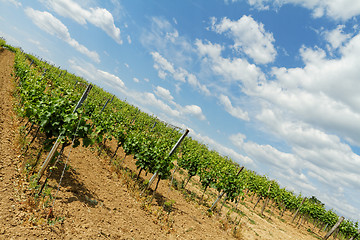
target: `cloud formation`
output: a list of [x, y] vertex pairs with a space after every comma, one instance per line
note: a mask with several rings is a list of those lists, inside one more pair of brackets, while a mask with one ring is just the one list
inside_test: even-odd
[[163, 57], [160, 53], [156, 52], [151, 52], [154, 62], [154, 68], [158, 71], [158, 75], [161, 79], [165, 79], [168, 75], [174, 79], [183, 83], [187, 82], [188, 83], [193, 87], [206, 95], [210, 95], [210, 92], [206, 86], [200, 83], [195, 75], [189, 72], [181, 67], [177, 68], [175, 68], [173, 64]]
[[272, 33], [266, 32], [262, 23], [258, 23], [250, 16], [245, 15], [236, 21], [232, 21], [226, 17], [222, 18], [217, 24], [217, 18], [212, 18], [212, 24], [211, 29], [217, 33], [222, 34], [224, 33], [234, 41], [233, 48], [239, 52], [243, 52], [253, 59], [255, 63], [260, 64], [266, 64], [274, 61], [277, 53], [273, 45], [274, 39]]
[[98, 63], [100, 62], [99, 55], [94, 51], [90, 51], [84, 46], [77, 42], [75, 39], [71, 38], [70, 34], [67, 27], [58, 19], [54, 17], [51, 13], [45, 11], [43, 12], [30, 8], [26, 8], [25, 11], [26, 14], [33, 22], [36, 25], [41, 29], [49, 34], [54, 36], [64, 41], [74, 48], [78, 51], [92, 59], [94, 61]]
[[234, 107], [231, 102], [228, 96], [222, 95], [220, 95], [219, 98], [221, 104], [228, 113], [234, 117], [235, 117], [242, 120], [249, 121], [250, 119], [247, 112], [243, 110], [239, 107]]
[[[313, 16], [317, 18], [321, 17], [326, 16], [330, 17], [336, 20], [341, 20], [345, 21], [360, 14], [360, 1], [350, 1], [328, 0], [268, 0], [248, 0], [248, 4], [255, 7], [260, 10], [269, 10], [271, 6], [278, 8], [285, 4], [290, 4], [299, 5], [308, 9], [312, 10]], [[237, 2], [241, 0], [231, 0], [233, 2]], [[229, 0], [225, 0], [225, 2], [229, 2]]]
[[114, 19], [111, 13], [107, 10], [103, 8], [92, 8], [86, 9], [76, 2], [72, 0], [49, 0], [44, 2], [48, 7], [50, 9], [54, 11], [58, 14], [64, 17], [70, 18], [82, 25], [86, 25], [88, 22], [101, 29], [109, 36], [113, 39], [119, 44], [122, 44], [123, 42], [120, 35], [120, 29], [115, 26]]

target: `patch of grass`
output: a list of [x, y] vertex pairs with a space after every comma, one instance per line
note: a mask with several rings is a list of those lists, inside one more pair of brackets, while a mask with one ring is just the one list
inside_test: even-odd
[[54, 224], [58, 223], [62, 224], [64, 222], [65, 218], [66, 217], [58, 217], [54, 218], [52, 221], [52, 219], [48, 219], [48, 222], [47, 223], [51, 226], [56, 225]]
[[256, 223], [253, 219], [249, 218], [248, 219], [250, 223], [255, 225]]
[[169, 201], [165, 201], [163, 207], [164, 210], [169, 214], [172, 212], [173, 208], [173, 206], [175, 202], [174, 200], [167, 200]]

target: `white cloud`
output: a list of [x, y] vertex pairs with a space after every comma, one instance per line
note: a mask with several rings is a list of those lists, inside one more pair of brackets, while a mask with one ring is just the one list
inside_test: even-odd
[[336, 29], [329, 31], [325, 31], [324, 34], [325, 38], [330, 44], [332, 48], [332, 49], [336, 49], [343, 45], [351, 36], [351, 34], [345, 34], [343, 31], [344, 25], [338, 25]]
[[273, 68], [272, 72], [276, 81], [263, 82], [260, 86], [250, 86], [246, 91], [250, 96], [254, 96], [262, 98], [283, 109], [287, 109], [287, 113], [300, 120], [321, 128], [326, 131], [335, 133], [353, 144], [360, 145], [360, 141], [358, 137], [360, 134], [360, 127], [358, 123], [360, 120], [360, 98], [358, 86], [358, 77], [360, 74], [360, 68], [358, 67], [360, 63], [360, 35], [357, 35], [352, 38], [343, 46], [338, 47], [341, 55], [338, 59], [327, 59], [323, 50], [318, 48], [310, 49], [303, 47], [300, 52], [305, 64], [305, 68]]
[[22, 3], [17, 1], [18, 0], [1, 0], [1, 2], [8, 3], [10, 3], [16, 6], [17, 7], [21, 7], [22, 5]]
[[26, 8], [25, 11], [26, 15], [41, 29], [46, 32], [64, 41], [74, 48], [78, 51], [92, 59], [94, 61], [98, 63], [100, 62], [99, 55], [94, 51], [90, 51], [84, 46], [78, 43], [75, 39], [71, 38], [70, 34], [67, 27], [63, 23], [48, 12], [43, 12], [35, 10], [31, 8]]
[[187, 82], [193, 87], [200, 90], [200, 91], [206, 95], [210, 95], [210, 92], [206, 86], [201, 84], [198, 80], [195, 75], [190, 73], [186, 70], [181, 67], [177, 68], [174, 67], [173, 63], [170, 62], [157, 52], [151, 52], [151, 54], [155, 63], [154, 64], [154, 68], [159, 71], [158, 72], [158, 76], [162, 79], [166, 79], [169, 73], [171, 77], [176, 80], [183, 83]]
[[128, 35], [127, 38], [128, 43], [131, 44], [132, 42], [130, 35]]
[[206, 95], [211, 95], [211, 93], [207, 87], [206, 85], [202, 85], [198, 80], [195, 75], [188, 73], [187, 74], [187, 79], [189, 84], [193, 87], [198, 89], [203, 93]]
[[120, 29], [115, 26], [114, 19], [111, 13], [107, 10], [103, 8], [92, 8], [86, 9], [77, 3], [72, 0], [52, 0], [48, 1], [43, 1], [47, 6], [58, 14], [64, 17], [70, 18], [74, 20], [78, 23], [84, 25], [88, 22], [101, 29], [109, 36], [115, 40], [118, 44], [122, 44], [120, 33]]
[[134, 77], [133, 80], [134, 82], [139, 83], [140, 81], [138, 78]]
[[[163, 79], [165, 79], [166, 75], [166, 71], [174, 75], [175, 71], [173, 64], [169, 62], [162, 56], [157, 52], [151, 52], [151, 54], [154, 60], [154, 68], [159, 71], [159, 77]], [[176, 79], [182, 81], [180, 80], [182, 79], [178, 78]], [[184, 81], [186, 80], [181, 80]]]
[[273, 45], [274, 39], [272, 33], [266, 32], [262, 23], [258, 23], [250, 16], [243, 15], [240, 19], [236, 21], [232, 21], [225, 17], [218, 23], [216, 23], [216, 19], [212, 17], [212, 30], [220, 34], [225, 32], [229, 37], [233, 39], [234, 43], [233, 48], [237, 51], [245, 53], [257, 63], [260, 64], [264, 64], [269, 63], [274, 61], [277, 53]]
[[100, 77], [100, 79], [103, 79], [111, 84], [108, 85], [112, 86], [115, 85], [123, 89], [125, 89], [125, 85], [123, 81], [118, 77], [113, 74], [100, 70], [97, 70], [97, 72]]
[[159, 86], [157, 86], [155, 90], [155, 94], [166, 101], [169, 102], [173, 101], [173, 99], [174, 99], [169, 90]]
[[[270, 0], [248, 0], [249, 5], [257, 7], [260, 10], [268, 10], [271, 5], [276, 7], [280, 7], [285, 4], [290, 4], [299, 5], [313, 11], [313, 16], [317, 18], [325, 15], [330, 17], [336, 20], [347, 20], [360, 14], [360, 2], [358, 1], [346, 0], [342, 1], [336, 0], [274, 0], [276, 1]], [[232, 2], [236, 2], [240, 0], [232, 0]]]
[[[171, 122], [178, 122], [179, 119], [186, 120], [190, 117], [194, 117], [202, 121], [207, 120], [202, 111], [201, 107], [194, 105], [190, 105], [182, 106], [173, 101], [170, 92], [166, 89], [161, 87], [157, 87], [154, 93], [162, 99], [157, 98], [153, 93], [146, 92], [142, 93], [138, 92], [131, 92], [125, 93], [135, 101], [140, 103], [141, 105], [159, 109], [162, 111], [158, 114], [164, 117]], [[165, 100], [166, 102], [162, 101]], [[172, 106], [168, 105], [171, 104]]]
[[181, 116], [181, 112], [177, 109], [175, 109], [171, 108], [168, 104], [164, 103], [163, 101], [159, 99], [152, 93], [144, 92], [146, 93], [138, 93], [137, 96], [139, 102], [144, 105], [151, 106], [158, 108], [166, 114], [172, 117], [178, 118]]
[[120, 92], [125, 93], [127, 88], [126, 87], [124, 83], [120, 78], [113, 74], [96, 68], [93, 64], [75, 59], [71, 59], [70, 58], [69, 63], [71, 67], [75, 72], [77, 74], [93, 82], [98, 85], [106, 84], [110, 87], [120, 91]]
[[245, 141], [246, 136], [240, 133], [237, 134], [233, 135], [232, 134], [229, 138], [235, 146], [242, 150], [246, 153], [248, 157], [259, 163], [266, 163], [271, 166], [280, 169], [289, 169], [289, 168], [293, 169], [298, 166], [299, 162], [295, 155], [290, 153], [286, 153], [282, 152], [275, 148], [269, 145], [262, 145], [249, 141]]
[[236, 118], [241, 119], [247, 121], [251, 120], [250, 119], [247, 112], [242, 110], [240, 107], [234, 107], [231, 102], [228, 96], [222, 95], [220, 95], [219, 98], [221, 104], [229, 114]]
[[179, 35], [179, 32], [173, 26], [169, 21], [164, 18], [158, 17], [151, 17], [151, 26], [149, 29], [145, 29], [140, 38], [142, 45], [151, 51], [155, 50], [163, 54], [166, 53], [165, 57], [169, 59], [177, 65], [181, 66], [187, 62], [191, 61], [192, 59], [190, 56], [192, 51], [192, 47], [190, 42], [184, 37]]
[[222, 50], [224, 49], [221, 45], [217, 44], [212, 44], [212, 43], [208, 41], [204, 44], [202, 40], [196, 38], [195, 45], [200, 56], [208, 56], [212, 59], [216, 59], [220, 57], [221, 55]]
[[217, 44], [213, 44], [208, 41], [205, 43], [198, 39], [195, 42], [196, 47], [199, 54], [203, 59], [204, 63], [207, 63], [215, 74], [222, 76], [229, 82], [235, 82], [240, 81], [245, 88], [253, 88], [260, 84], [265, 80], [265, 76], [259, 67], [254, 64], [250, 64], [246, 59], [236, 58], [230, 59], [224, 58], [220, 55], [222, 47]]
[[187, 114], [191, 115], [199, 119], [200, 120], [206, 120], [206, 118], [202, 112], [202, 110], [199, 106], [195, 105], [187, 105], [183, 108], [183, 112]]

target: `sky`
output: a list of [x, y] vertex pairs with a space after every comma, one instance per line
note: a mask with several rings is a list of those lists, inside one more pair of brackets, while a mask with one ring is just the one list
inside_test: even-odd
[[134, 0], [130, 1], [120, 0], [101, 1], [97, 0], [34, 0], [30, 1], [0, 0], [0, 34], [9, 44], [20, 47], [26, 51], [86, 79], [118, 97], [167, 122], [184, 129], [189, 127], [191, 136], [248, 168], [277, 181], [281, 186], [304, 196], [315, 196], [338, 214], [355, 221], [360, 220], [360, 36], [359, 29], [360, 1], [356, 0], [186, 0]]

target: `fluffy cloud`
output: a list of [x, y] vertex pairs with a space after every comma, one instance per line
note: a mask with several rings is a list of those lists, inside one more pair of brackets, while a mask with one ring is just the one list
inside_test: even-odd
[[47, 6], [58, 14], [64, 17], [70, 18], [74, 20], [80, 24], [84, 25], [88, 22], [101, 29], [109, 36], [115, 40], [118, 44], [122, 44], [122, 40], [120, 36], [120, 29], [115, 26], [114, 19], [112, 15], [108, 10], [101, 8], [92, 8], [86, 9], [77, 3], [72, 0], [51, 0], [49, 1], [43, 1]]
[[133, 80], [134, 82], [139, 83], [140, 81], [138, 78], [134, 77]]
[[219, 34], [226, 33], [229, 37], [233, 39], [234, 43], [233, 47], [236, 51], [243, 52], [255, 61], [255, 63], [262, 64], [273, 62], [277, 53], [273, 45], [274, 39], [272, 34], [265, 31], [263, 24], [257, 22], [250, 16], [243, 15], [238, 21], [233, 21], [225, 17], [218, 23], [215, 22], [217, 21], [214, 17], [212, 20], [212, 30]]
[[195, 75], [190, 73], [186, 70], [180, 67], [179, 68], [175, 68], [173, 64], [163, 57], [160, 53], [156, 52], [151, 52], [154, 62], [154, 67], [158, 72], [158, 76], [163, 79], [165, 79], [169, 73], [171, 77], [176, 80], [184, 83], [187, 82], [193, 87], [200, 90], [200, 91], [206, 95], [210, 95], [210, 92], [206, 86], [201, 84], [198, 80]]
[[157, 86], [154, 92], [155, 92], [156, 95], [168, 102], [174, 101], [172, 100], [174, 99], [169, 90], [159, 86]]
[[[162, 56], [157, 52], [151, 52], [151, 54], [155, 63], [154, 62], [154, 67], [157, 71], [158, 69], [158, 74], [161, 79], [165, 79], [167, 74], [166, 72], [170, 72], [168, 73], [173, 74], [175, 73], [175, 70], [173, 64], [169, 62]], [[177, 80], [185, 82], [185, 80], [180, 79], [182, 78], [177, 78]]]
[[281, 108], [288, 110], [289, 114], [303, 121], [331, 132], [335, 133], [354, 144], [360, 145], [359, 137], [360, 133], [360, 127], [358, 123], [360, 120], [360, 97], [358, 93], [358, 88], [354, 87], [358, 85], [358, 77], [360, 73], [358, 66], [360, 63], [360, 35], [356, 35], [343, 46], [339, 47], [339, 51], [342, 55], [337, 59], [327, 59], [323, 50], [319, 49], [314, 49], [302, 48], [300, 53], [305, 63], [305, 68], [273, 68], [272, 72], [277, 81], [265, 82], [260, 86], [256, 86], [252, 89], [248, 88], [246, 92], [250, 95], [260, 97]]
[[236, 118], [241, 119], [247, 121], [251, 120], [250, 119], [247, 112], [242, 110], [240, 107], [234, 107], [231, 102], [228, 96], [222, 95], [220, 95], [219, 98], [221, 104], [229, 114]]
[[325, 37], [325, 39], [329, 42], [332, 49], [336, 49], [342, 46], [344, 42], [345, 42], [352, 36], [349, 34], [345, 34], [343, 31], [344, 25], [340, 25], [335, 29], [330, 31], [326, 31], [323, 33]]
[[169, 21], [164, 18], [158, 17], [152, 17], [151, 20], [151, 27], [143, 32], [140, 38], [142, 45], [151, 51], [155, 50], [163, 55], [166, 53], [165, 57], [173, 62], [177, 65], [182, 66], [186, 63], [191, 62], [191, 57], [189, 56], [192, 51], [192, 46], [190, 42], [184, 37], [180, 35], [177, 30]]
[[[160, 87], [156, 87], [155, 94], [147, 92], [142, 93], [140, 92], [127, 92], [126, 95], [134, 100], [134, 101], [139, 103], [144, 106], [148, 106], [152, 108], [159, 109], [161, 112], [158, 114], [167, 120], [172, 123], [176, 122], [180, 119], [185, 120], [190, 117], [194, 117], [203, 121], [207, 119], [202, 112], [201, 106], [194, 105], [190, 105], [182, 106], [173, 101], [170, 93], [167, 89]], [[157, 98], [156, 96], [160, 97], [161, 99]]]
[[123, 81], [118, 77], [115, 75], [101, 70], [97, 70], [97, 74], [95, 74], [101, 78], [99, 79], [102, 79], [108, 83], [111, 83], [108, 85], [113, 86], [117, 86], [122, 89], [125, 89], [125, 85]]
[[145, 105], [155, 107], [159, 109], [164, 113], [172, 117], [178, 118], [181, 116], [181, 112], [177, 109], [174, 109], [172, 108], [167, 104], [161, 100], [157, 98], [156, 97], [153, 93], [146, 92], [144, 93], [138, 93], [136, 94], [138, 98], [137, 100], [142, 104]]
[[[285, 4], [290, 4], [299, 5], [304, 7], [313, 11], [313, 17], [321, 17], [325, 15], [330, 17], [336, 20], [347, 20], [360, 14], [360, 1], [353, 1], [349, 0], [345, 1], [333, 0], [274, 0], [276, 1], [270, 0], [248, 0], [249, 5], [257, 7], [260, 10], [268, 10], [271, 5], [276, 7], [280, 7]], [[232, 0], [232, 2], [236, 2], [240, 0]], [[225, 1], [228, 2], [228, 0]]]
[[183, 108], [183, 112], [190, 115], [195, 117], [199, 119], [200, 120], [206, 120], [206, 118], [202, 112], [202, 110], [199, 106], [195, 105], [187, 105]]
[[31, 18], [31, 19], [39, 28], [48, 33], [64, 41], [74, 48], [78, 51], [87, 56], [96, 62], [100, 62], [99, 56], [96, 52], [88, 50], [86, 47], [78, 43], [75, 39], [71, 38], [70, 34], [67, 27], [63, 23], [48, 12], [45, 11], [43, 12], [30, 8], [26, 8], [25, 11], [26, 15]]
[[262, 145], [249, 141], [245, 141], [246, 136], [240, 133], [237, 134], [233, 135], [232, 134], [229, 138], [235, 146], [242, 150], [246, 153], [248, 157], [259, 163], [265, 163], [269, 165], [278, 169], [289, 169], [289, 168], [293, 169], [298, 166], [299, 162], [295, 155], [290, 153], [286, 153], [282, 152], [275, 148], [269, 145]]
[[214, 44], [208, 41], [204, 43], [202, 40], [197, 39], [195, 42], [195, 45], [200, 56], [203, 57], [203, 61], [208, 64], [214, 73], [223, 77], [229, 82], [241, 82], [245, 88], [253, 88], [265, 80], [265, 76], [259, 67], [254, 64], [250, 64], [246, 59], [236, 58], [232, 59], [224, 58], [220, 55], [222, 47], [218, 44]]

